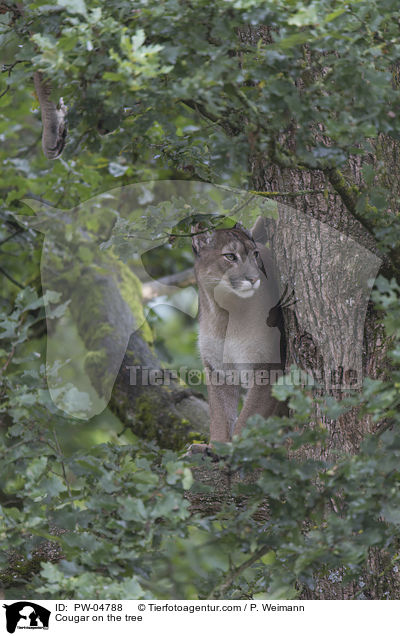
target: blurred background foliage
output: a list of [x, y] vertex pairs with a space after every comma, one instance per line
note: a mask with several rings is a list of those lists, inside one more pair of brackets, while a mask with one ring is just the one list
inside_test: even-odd
[[[398, 598], [400, 499], [399, 478], [400, 320], [398, 183], [387, 159], [388, 139], [395, 159], [400, 132], [398, 79], [400, 10], [395, 0], [345, 2], [341, 0], [304, 1], [206, 0], [127, 1], [41, 0], [22, 3], [0, 2], [1, 73], [0, 78], [0, 186], [1, 196], [0, 267], [1, 465], [1, 578], [8, 598], [276, 598], [316, 597], [331, 586], [334, 599], [345, 587], [352, 598]], [[107, 409], [89, 421], [65, 416], [50, 399], [46, 381], [46, 330], [40, 266], [44, 235], [32, 226], [19, 224], [16, 217], [33, 213], [23, 201], [33, 197], [58, 209], [71, 210], [85, 201], [119, 186], [156, 180], [191, 180], [248, 189], [251, 181], [250, 153], [282, 166], [324, 170], [351, 212], [373, 238], [385, 265], [385, 276], [378, 279], [374, 299], [386, 331], [389, 372], [384, 380], [366, 379], [363, 391], [340, 401], [322, 400], [320, 406], [332, 419], [357, 406], [360, 419], [368, 416], [379, 425], [379, 433], [366, 438], [355, 456], [335, 451], [324, 461], [306, 457], [302, 450], [327, 444], [325, 426], [306, 427], [314, 415], [315, 396], [298, 388], [276, 387], [278, 397], [289, 400], [292, 417], [251, 423], [239, 441], [220, 449], [221, 463], [186, 458], [135, 436]], [[196, 348], [196, 322], [179, 310], [158, 306], [148, 314], [156, 354], [169, 367], [200, 366]], [[54, 99], [62, 96], [68, 107], [68, 143], [62, 156], [52, 163], [42, 155], [40, 111], [31, 76], [39, 69], [51, 82]], [[230, 496], [221, 496], [220, 509], [201, 513], [191, 510], [189, 493], [208, 490], [194, 479], [204, 465], [210, 472], [219, 468], [239, 477]], [[153, 278], [169, 275], [191, 266], [190, 244], [180, 241], [154, 250], [145, 266]], [[362, 189], [340, 180], [350, 155], [364, 158]], [[128, 257], [118, 237], [127, 227], [114, 225], [112, 247], [121, 259]], [[88, 231], [99, 232], [100, 212], [90, 217]], [[59, 329], [59, 357], [65, 357], [65, 330]], [[82, 251], [79, 257], [91, 264], [91, 253]], [[86, 374], [77, 361], [74, 373]], [[67, 351], [72, 360], [80, 358], [74, 351]]]

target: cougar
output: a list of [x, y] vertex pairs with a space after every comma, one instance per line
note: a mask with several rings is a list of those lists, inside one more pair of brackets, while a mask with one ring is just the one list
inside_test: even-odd
[[[237, 223], [232, 229], [222, 229], [211, 232], [199, 230], [199, 225], [192, 229], [192, 245], [195, 257], [195, 274], [199, 291], [199, 351], [206, 373], [210, 415], [210, 442], [229, 442], [233, 435], [239, 434], [251, 415], [258, 414], [267, 417], [278, 411], [278, 404], [271, 394], [271, 385], [268, 376], [275, 370], [283, 369], [284, 361], [281, 303], [270, 251], [263, 245], [254, 241], [251, 234]], [[242, 385], [248, 389], [239, 416], [238, 409]]]

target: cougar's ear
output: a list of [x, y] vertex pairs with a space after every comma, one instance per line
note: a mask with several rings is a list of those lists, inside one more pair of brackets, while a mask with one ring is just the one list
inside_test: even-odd
[[254, 241], [263, 244], [267, 243], [268, 237], [266, 222], [266, 218], [259, 216], [251, 229], [251, 233]]
[[232, 229], [234, 229], [242, 231], [247, 232], [247, 231], [244, 226], [240, 222], [236, 222]]
[[195, 254], [198, 255], [200, 251], [205, 245], [209, 245], [211, 243], [213, 235], [212, 231], [207, 230], [201, 223], [197, 223], [191, 227], [192, 241], [192, 248]]
[[250, 231], [246, 228], [239, 222], [236, 222], [232, 229], [241, 231], [242, 233], [250, 239], [253, 240], [253, 237]]

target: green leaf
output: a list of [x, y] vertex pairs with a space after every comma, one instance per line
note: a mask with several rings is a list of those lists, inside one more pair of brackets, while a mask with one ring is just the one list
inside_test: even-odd
[[84, 0], [57, 0], [57, 6], [65, 8], [68, 12], [72, 14], [77, 13], [86, 16], [87, 12], [86, 5]]
[[130, 497], [125, 498], [119, 498], [119, 501], [122, 506], [121, 514], [121, 518], [127, 521], [135, 521], [142, 522], [146, 520], [148, 516], [146, 509], [142, 500], [140, 499], [134, 499]]
[[270, 551], [265, 554], [265, 555], [261, 557], [261, 560], [264, 565], [272, 565], [276, 560], [276, 555], [274, 551], [270, 550]]
[[53, 497], [57, 497], [61, 492], [65, 492], [67, 490], [66, 486], [64, 482], [61, 478], [56, 475], [52, 475], [41, 480], [40, 483], [40, 487], [45, 491], [48, 496]]
[[292, 16], [287, 20], [288, 24], [301, 27], [306, 25], [313, 24], [319, 21], [318, 16], [317, 9], [317, 5], [311, 4], [307, 7], [302, 7], [297, 13]]

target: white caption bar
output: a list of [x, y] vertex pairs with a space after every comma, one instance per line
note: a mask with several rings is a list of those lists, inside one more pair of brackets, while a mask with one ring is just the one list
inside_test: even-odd
[[400, 607], [400, 601], [272, 601], [268, 600], [246, 601], [211, 601], [149, 600], [141, 601], [125, 600], [121, 601], [61, 600], [57, 601], [35, 600], [21, 601], [5, 600], [0, 608], [0, 633], [21, 636], [32, 636], [32, 631], [44, 632], [45, 636], [70, 634], [72, 628], [74, 634], [96, 633], [100, 636], [108, 636], [111, 629], [115, 636], [129, 634], [151, 634], [158, 630], [180, 636], [204, 636], [204, 630], [228, 629], [230, 636], [243, 636], [248, 629], [268, 633], [272, 630], [291, 630], [298, 636], [305, 636], [323, 631], [324, 636], [336, 636], [341, 633], [350, 633], [351, 629], [366, 636], [375, 636], [388, 626], [397, 624]]

